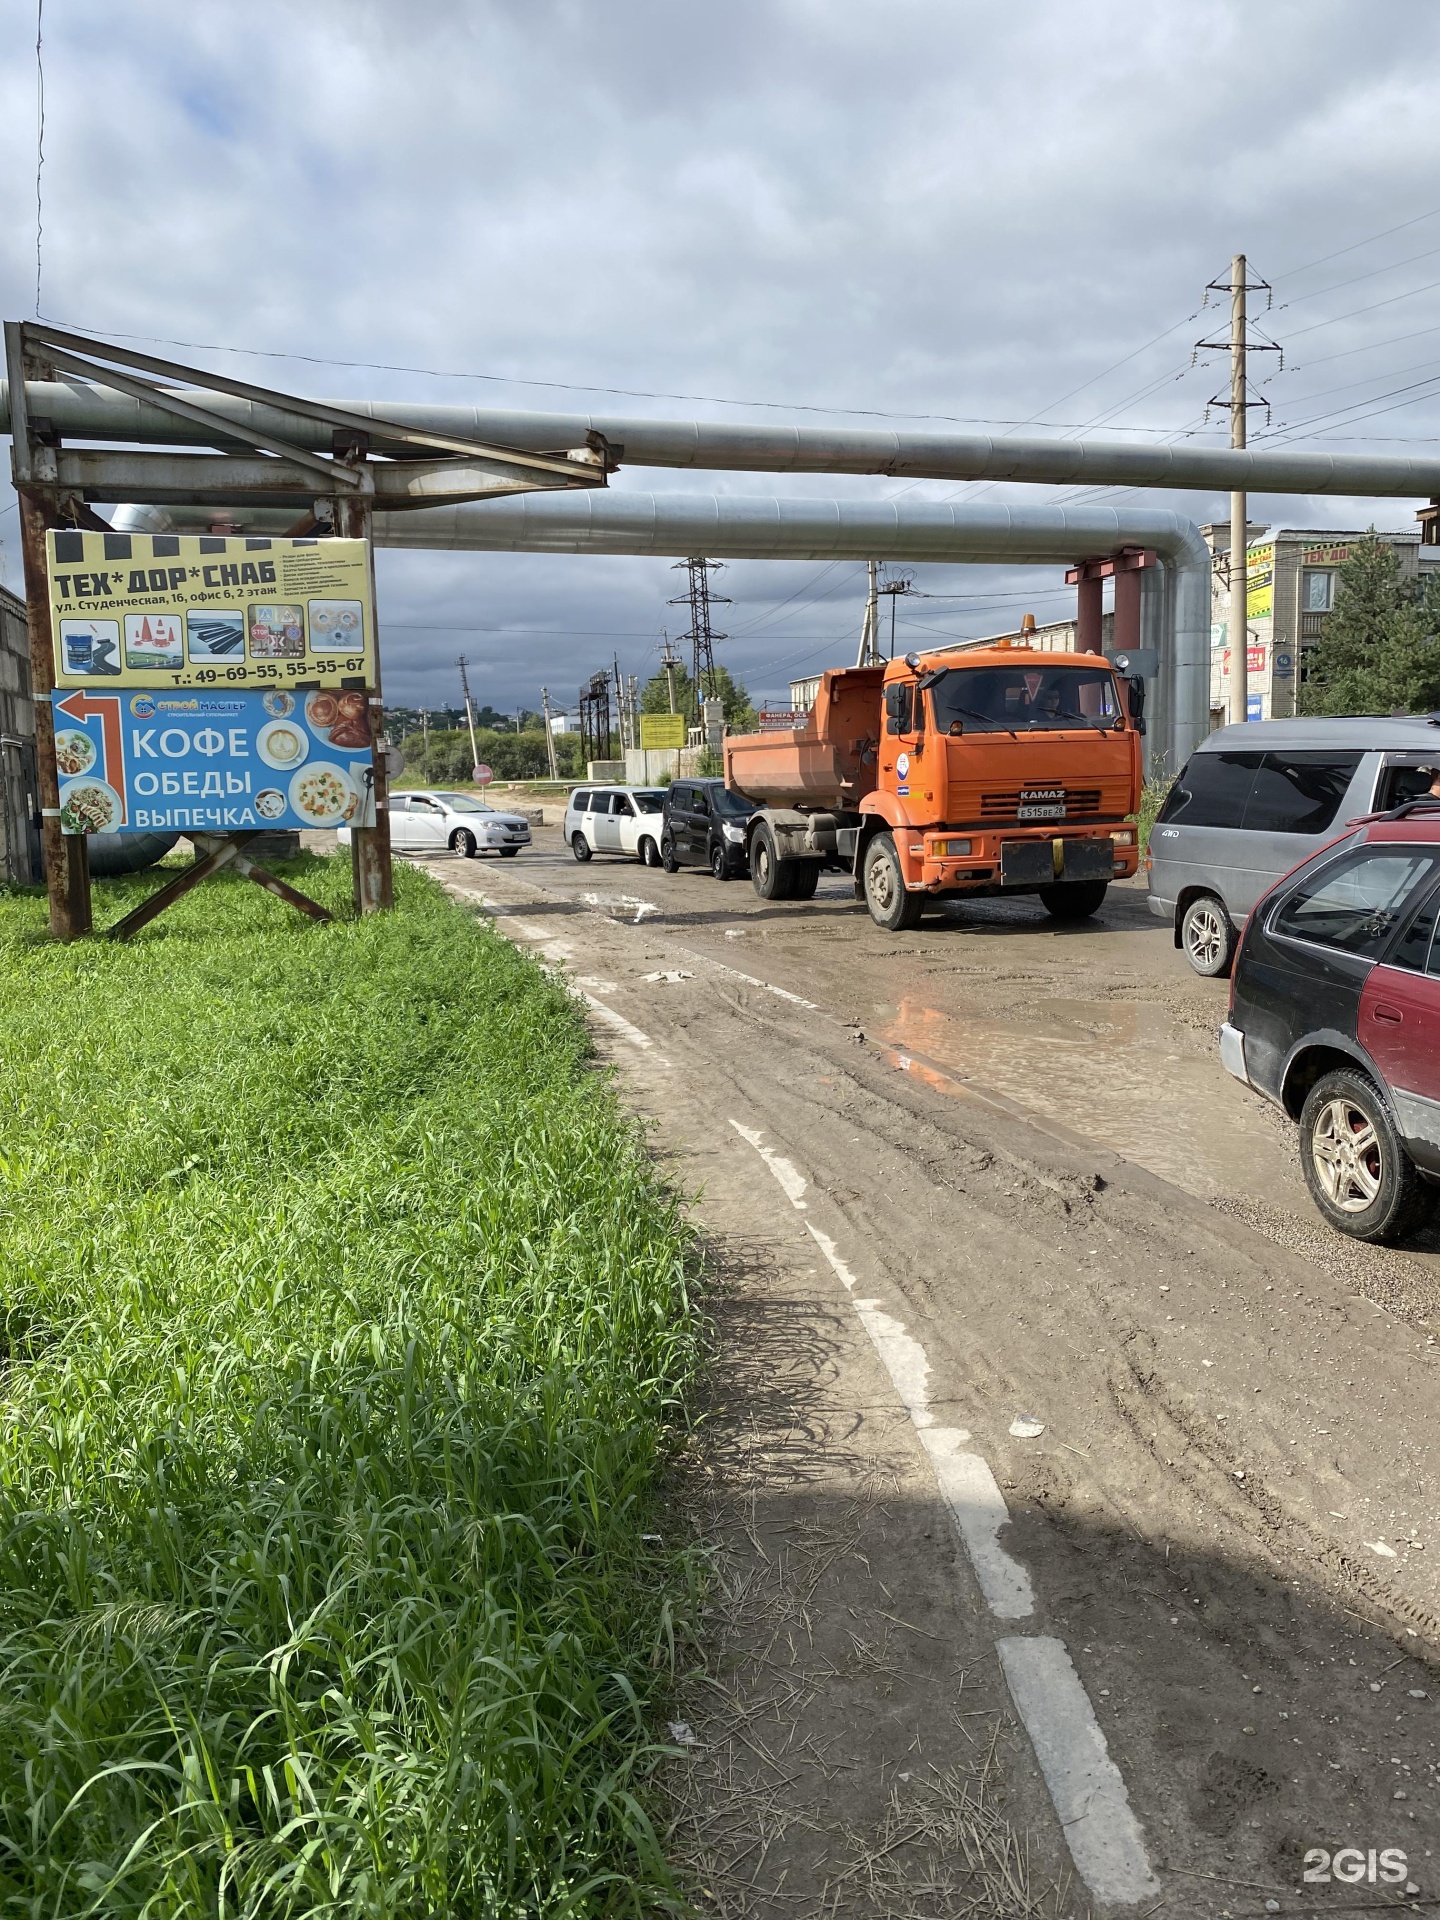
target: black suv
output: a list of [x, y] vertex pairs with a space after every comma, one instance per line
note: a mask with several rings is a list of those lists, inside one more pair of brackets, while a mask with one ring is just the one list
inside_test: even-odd
[[707, 867], [719, 881], [747, 875], [746, 824], [756, 807], [747, 797], [727, 789], [721, 778], [676, 779], [668, 790], [663, 809], [661, 860], [666, 871], [673, 874], [680, 866]]

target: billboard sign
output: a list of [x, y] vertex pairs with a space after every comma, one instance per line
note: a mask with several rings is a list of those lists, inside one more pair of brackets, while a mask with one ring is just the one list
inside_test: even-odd
[[62, 830], [67, 833], [230, 832], [375, 824], [368, 700], [362, 691], [223, 690], [69, 691], [57, 688], [52, 697]]
[[688, 723], [684, 714], [651, 714], [641, 713], [640, 718], [640, 746], [646, 750], [680, 750], [686, 746]]
[[56, 687], [358, 687], [374, 683], [375, 631], [367, 544], [362, 540], [314, 539], [53, 530], [46, 534]]
[[1275, 550], [1273, 543], [1251, 548], [1247, 552], [1246, 579], [1247, 616], [1251, 619], [1270, 618], [1273, 613]]

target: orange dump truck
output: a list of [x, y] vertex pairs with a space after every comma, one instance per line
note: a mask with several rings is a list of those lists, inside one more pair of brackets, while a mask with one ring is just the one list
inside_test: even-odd
[[883, 665], [827, 671], [810, 714], [792, 729], [732, 737], [725, 742], [726, 784], [757, 803], [746, 832], [755, 891], [767, 899], [810, 899], [822, 869], [850, 870], [876, 924], [893, 931], [916, 926], [926, 901], [945, 895], [1034, 893], [1056, 919], [1082, 918], [1098, 910], [1110, 880], [1135, 873], [1138, 853], [1132, 815], [1140, 798], [1143, 681], [1125, 681], [1101, 655], [995, 648], [906, 658]]

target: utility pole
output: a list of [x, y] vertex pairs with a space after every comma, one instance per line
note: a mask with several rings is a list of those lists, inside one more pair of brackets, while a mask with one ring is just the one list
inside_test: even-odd
[[470, 691], [468, 686], [467, 663], [466, 657], [462, 654], [457, 660], [462, 682], [462, 687], [466, 717], [472, 751], [472, 767], [479, 764], [478, 750]]
[[[890, 597], [891, 611], [891, 622], [889, 658], [893, 660], [895, 653], [896, 627], [896, 603], [898, 596], [909, 593], [912, 589], [912, 577], [908, 575], [901, 575], [880, 585], [879, 592]], [[878, 662], [879, 656], [877, 643], [875, 654]], [[874, 636], [878, 643], [878, 630]]]
[[[1233, 256], [1229, 283], [1210, 282], [1205, 292], [1229, 292], [1231, 299], [1229, 342], [1200, 341], [1196, 350], [1228, 350], [1230, 358], [1230, 393], [1228, 401], [1216, 397], [1208, 404], [1228, 408], [1231, 418], [1231, 447], [1243, 450], [1247, 444], [1247, 411], [1250, 405], [1264, 405], [1265, 401], [1248, 398], [1247, 359], [1249, 351], [1282, 351], [1275, 341], [1249, 339], [1246, 294], [1251, 289], [1270, 293], [1269, 282], [1248, 280], [1246, 255]], [[1227, 626], [1230, 660], [1229, 723], [1238, 724], [1248, 722], [1248, 496], [1246, 490], [1232, 491], [1230, 502], [1229, 601]]]
[[545, 727], [549, 773], [552, 782], [559, 778], [548, 688], [542, 687], [542, 708]]
[[868, 564], [868, 585], [866, 606], [856, 664], [858, 668], [875, 663], [879, 659], [878, 636], [878, 563], [872, 560]]
[[421, 709], [422, 731], [422, 753], [428, 755], [429, 709]]
[[669, 711], [673, 716], [677, 711], [675, 685], [675, 669], [680, 663], [679, 657], [675, 653], [667, 631], [662, 630], [663, 645], [662, 666], [667, 676]]

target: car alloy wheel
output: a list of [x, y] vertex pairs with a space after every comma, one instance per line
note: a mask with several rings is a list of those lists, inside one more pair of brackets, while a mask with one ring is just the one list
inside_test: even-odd
[[1234, 930], [1221, 902], [1209, 894], [1194, 899], [1186, 909], [1181, 921], [1181, 943], [1191, 967], [1204, 977], [1222, 977], [1229, 972], [1233, 960], [1235, 941]]
[[660, 852], [662, 866], [667, 874], [673, 874], [679, 870], [672, 837], [667, 834], [662, 839]]
[[1310, 1148], [1316, 1175], [1331, 1204], [1345, 1213], [1360, 1213], [1372, 1206], [1380, 1190], [1384, 1168], [1382, 1147], [1375, 1125], [1368, 1115], [1350, 1098], [1338, 1096], [1324, 1103], [1315, 1117], [1311, 1131]]
[[710, 864], [713, 877], [718, 881], [727, 881], [731, 877], [725, 849], [722, 843], [716, 843], [712, 849]]
[[645, 836], [640, 840], [638, 851], [641, 864], [647, 868], [657, 867], [661, 864], [660, 855], [654, 839], [649, 836]]
[[1422, 1181], [1402, 1142], [1382, 1092], [1368, 1075], [1355, 1068], [1339, 1068], [1321, 1076], [1310, 1090], [1299, 1118], [1302, 1171], [1313, 1200], [1330, 1225], [1346, 1235], [1372, 1243], [1393, 1244], [1407, 1238], [1430, 1219], [1436, 1210], [1437, 1189]]
[[476, 837], [467, 829], [459, 829], [451, 836], [450, 845], [453, 851], [463, 858], [474, 858], [478, 850]]

